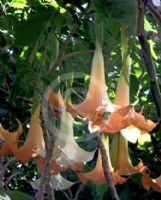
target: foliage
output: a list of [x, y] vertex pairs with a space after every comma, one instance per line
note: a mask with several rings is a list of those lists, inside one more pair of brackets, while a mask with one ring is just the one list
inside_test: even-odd
[[[91, 66], [92, 54], [89, 50], [95, 50], [95, 14], [98, 14], [97, 22], [103, 21], [104, 25], [103, 49], [103, 53], [105, 60], [105, 69], [106, 81], [110, 98], [113, 101], [115, 97], [116, 84], [121, 70], [120, 29], [123, 22], [128, 26], [129, 46], [130, 55], [132, 59], [132, 71], [130, 77], [130, 95], [131, 103], [135, 106], [138, 111], [144, 106], [143, 112], [145, 117], [158, 122], [160, 116], [157, 116], [156, 108], [153, 100], [147, 73], [143, 59], [139, 42], [136, 36], [137, 16], [137, 1], [125, 0], [117, 0], [113, 1], [109, 0], [79, 0], [75, 1], [53, 0], [2, 0], [0, 4], [0, 121], [5, 128], [12, 131], [17, 129], [16, 119], [20, 120], [24, 126], [24, 132], [27, 133], [27, 125], [29, 122], [31, 114], [31, 106], [30, 102], [33, 98], [35, 86], [42, 88], [48, 85], [59, 76], [72, 72], [75, 74], [79, 72], [84, 74], [82, 78], [73, 80], [73, 89], [72, 98], [75, 99], [79, 96], [84, 97], [88, 88]], [[36, 158], [24, 165], [20, 162], [16, 162], [12, 165], [7, 167], [1, 187], [8, 195], [0, 194], [0, 198], [6, 199], [10, 196], [12, 200], [22, 199], [26, 200], [33, 199], [36, 192], [32, 187], [30, 183], [35, 180], [40, 176], [36, 166]], [[161, 129], [156, 129], [150, 135], [148, 141], [140, 140], [135, 144], [129, 144], [130, 153], [133, 163], [137, 163], [137, 158], [141, 158], [151, 172], [153, 178], [159, 177], [161, 169]], [[160, 24], [152, 13], [146, 10], [144, 23], [147, 37], [150, 45], [151, 51], [156, 68], [156, 74], [160, 90], [161, 88], [161, 28]], [[116, 187], [121, 200], [128, 199], [160, 199], [160, 195], [152, 190], [147, 191], [141, 187], [139, 175], [133, 175], [128, 183]], [[96, 147], [97, 143], [94, 138], [89, 137], [87, 127], [79, 120], [74, 122], [75, 137], [80, 146], [88, 150], [92, 150]], [[78, 199], [107, 199], [108, 195], [108, 188], [104, 186], [99, 187], [89, 182], [81, 190]], [[79, 24], [64, 52], [62, 61], [59, 66], [59, 70], [51, 70], [61, 47], [75, 23]], [[68, 199], [63, 191], [56, 191], [55, 194], [56, 199]], [[64, 174], [71, 180], [78, 181], [78, 177], [68, 171]], [[75, 195], [79, 187], [80, 183], [71, 187], [69, 194]], [[87, 4], [91, 5], [89, 11], [85, 12], [81, 21], [77, 21], [80, 13], [85, 11]], [[59, 87], [63, 94], [66, 87], [63, 78]], [[86, 167], [87, 171], [93, 167], [95, 163], [95, 159], [88, 163]], [[5, 164], [12, 159], [11, 155], [4, 158], [2, 163]], [[20, 137], [24, 141], [24, 135]], [[77, 52], [83, 52], [78, 55]], [[80, 98], [77, 103], [81, 101]], [[9, 190], [14, 192], [7, 192]]]

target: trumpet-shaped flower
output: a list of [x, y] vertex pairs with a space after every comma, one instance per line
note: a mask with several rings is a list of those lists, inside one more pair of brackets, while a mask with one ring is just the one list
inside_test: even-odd
[[42, 129], [40, 125], [40, 118], [39, 120], [40, 112], [40, 105], [38, 105], [31, 117], [30, 124], [30, 126], [28, 134], [26, 139], [23, 145], [20, 147], [19, 148], [17, 144], [11, 146], [12, 151], [13, 153], [17, 158], [19, 160], [25, 163], [29, 161], [32, 157], [36, 157], [39, 153], [40, 150], [44, 148], [44, 144], [43, 135]]
[[114, 109], [114, 107], [110, 100], [109, 99], [106, 90], [104, 66], [104, 61], [103, 57], [102, 50], [98, 42], [96, 44], [96, 48], [93, 59], [92, 64], [91, 75], [90, 82], [87, 94], [84, 100], [84, 101], [77, 105], [71, 105], [67, 103], [67, 111], [71, 113], [74, 118], [78, 114], [85, 118], [92, 120], [93, 116], [94, 115], [97, 108], [103, 105], [106, 105], [108, 109], [108, 111], [112, 112]]
[[[104, 176], [104, 172], [102, 166], [102, 158], [99, 150], [96, 165], [93, 170], [92, 170], [89, 172], [77, 172], [77, 174], [79, 178], [82, 182], [84, 184], [86, 184], [90, 179], [94, 184], [98, 185], [102, 185], [106, 183], [105, 177]], [[127, 179], [120, 176], [119, 176], [117, 172], [114, 172], [114, 171], [111, 164], [109, 152], [109, 146], [108, 137], [103, 137], [102, 140], [105, 146], [108, 159], [108, 164], [112, 179], [114, 184], [121, 184], [127, 181]]]
[[[58, 155], [59, 153], [53, 152], [53, 157], [57, 157], [56, 161], [58, 165], [71, 165], [78, 162], [81, 163], [89, 161], [93, 158], [94, 152], [88, 152], [81, 148], [79, 146], [76, 142], [74, 137], [73, 126], [73, 119], [70, 113], [67, 113], [65, 108], [64, 106], [61, 118], [61, 122], [60, 131], [58, 138], [58, 139], [56, 142], [57, 146], [59, 146], [60, 154], [58, 157]], [[54, 151], [56, 151], [55, 149]]]
[[[139, 172], [143, 171], [145, 167], [141, 161], [138, 165], [139, 166], [134, 167], [131, 162], [128, 151], [128, 143], [127, 141], [122, 135], [118, 134], [113, 137], [113, 142], [111, 152], [111, 156], [113, 165], [120, 175], [130, 175]], [[127, 53], [127, 46], [126, 42], [122, 48], [122, 53], [123, 65], [119, 80], [118, 79], [118, 84], [117, 86], [115, 102], [116, 104], [121, 106], [125, 106], [129, 105], [129, 80], [131, 64], [131, 60], [129, 55]], [[138, 129], [131, 125], [131, 127], [126, 128], [127, 132], [129, 135], [133, 134], [138, 136]], [[131, 112], [130, 110], [129, 115], [133, 117], [128, 117], [128, 118], [127, 122], [129, 119], [132, 123], [132, 120], [136, 121], [137, 115], [138, 117], [137, 113], [135, 119], [135, 112]], [[130, 132], [131, 128], [134, 131]], [[126, 39], [124, 42], [126, 41], [127, 43]], [[142, 121], [139, 122], [142, 123]]]

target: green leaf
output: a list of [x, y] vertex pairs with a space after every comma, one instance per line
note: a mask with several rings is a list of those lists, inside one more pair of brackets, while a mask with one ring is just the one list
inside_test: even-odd
[[25, 193], [23, 193], [19, 191], [15, 191], [17, 190], [13, 191], [12, 191], [10, 195], [11, 199], [14, 200], [34, 200], [36, 199], [31, 196]]
[[48, 13], [38, 14], [31, 17], [27, 20], [24, 19], [20, 21], [16, 20], [14, 20], [14, 28], [16, 40], [16, 43], [19, 45], [30, 45], [36, 42], [44, 30], [44, 26], [46, 26], [49, 19], [50, 19], [51, 15], [51, 13], [46, 12]]
[[96, 190], [97, 196], [103, 195], [108, 189], [107, 184], [103, 184], [105, 185], [97, 186], [96, 185]]
[[135, 75], [132, 75], [131, 73], [130, 78], [130, 102], [132, 103], [137, 99], [137, 95], [139, 88], [139, 84], [138, 80]]
[[117, 19], [118, 24], [126, 23], [124, 24], [128, 25], [128, 30], [130, 34], [133, 33], [135, 33], [137, 17], [137, 7], [136, 0], [130, 1], [132, 0], [115, 0], [111, 2], [112, 1], [96, 0], [92, 0], [92, 2], [96, 11], [100, 16], [100, 19], [106, 18]]
[[140, 174], [133, 174], [135, 175], [131, 175], [130, 178], [130, 179], [136, 183], [140, 186], [142, 186], [142, 178]]

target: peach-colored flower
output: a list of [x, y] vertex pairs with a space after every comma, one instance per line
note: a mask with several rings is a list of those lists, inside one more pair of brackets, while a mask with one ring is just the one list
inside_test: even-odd
[[108, 111], [112, 111], [114, 110], [114, 106], [113, 105], [109, 99], [106, 90], [105, 78], [104, 65], [104, 61], [103, 57], [102, 50], [99, 44], [97, 42], [96, 47], [96, 49], [94, 55], [92, 63], [92, 67], [91, 71], [90, 82], [87, 94], [84, 100], [84, 101], [77, 105], [73, 104], [73, 105], [67, 103], [67, 111], [71, 113], [74, 118], [78, 114], [85, 118], [89, 120], [92, 118], [97, 108], [103, 105], [106, 105], [108, 109]]
[[40, 116], [40, 106], [39, 104], [33, 113], [31, 117], [30, 124], [30, 126], [28, 134], [26, 139], [24, 143], [21, 147], [17, 147], [19, 146], [17, 144], [13, 145], [10, 146], [14, 155], [16, 156], [18, 160], [22, 161], [24, 163], [28, 162], [31, 158], [36, 157], [41, 149], [44, 149], [44, 144], [42, 128], [41, 128], [39, 116]]
[[[104, 176], [104, 172], [102, 166], [102, 158], [100, 152], [99, 150], [96, 165], [93, 170], [92, 170], [89, 172], [77, 172], [77, 174], [82, 182], [84, 184], [86, 184], [90, 179], [94, 184], [98, 185], [101, 185], [106, 183], [105, 177]], [[102, 140], [105, 146], [108, 159], [108, 163], [112, 179], [114, 184], [121, 184], [127, 181], [127, 178], [124, 178], [118, 175], [118, 173], [113, 170], [110, 159], [109, 150], [108, 137], [103, 137]]]
[[[114, 168], [118, 173], [120, 175], [129, 175], [143, 171], [145, 167], [141, 160], [137, 166], [134, 167], [131, 162], [129, 155], [128, 148], [128, 143], [126, 139], [120, 134], [118, 134], [113, 137], [111, 152], [111, 157]], [[116, 104], [120, 106], [128, 106], [130, 102], [129, 101], [129, 79], [130, 75], [131, 61], [130, 56], [126, 53], [128, 52], [124, 52], [125, 54], [126, 55], [122, 55], [123, 61], [123, 65], [121, 73], [119, 78], [116, 92], [115, 103]], [[124, 130], [127, 130], [127, 134], [131, 135], [136, 138], [141, 134], [141, 129], [140, 131], [137, 126], [137, 130], [139, 130], [139, 131], [139, 135], [135, 128], [134, 125], [139, 125], [138, 120], [138, 116], [140, 119], [140, 115], [138, 115], [134, 110], [132, 106], [129, 111], [128, 109], [127, 112], [128, 113], [120, 111], [122, 112], [121, 116], [124, 117], [118, 121], [116, 119], [116, 123], [126, 123], [125, 124]], [[141, 116], [141, 120], [140, 123], [145, 123], [146, 125], [145, 118]], [[111, 117], [114, 121], [114, 116], [112, 116], [112, 112]], [[121, 128], [119, 132], [122, 132]], [[130, 133], [131, 130], [135, 130], [131, 132]], [[118, 115], [117, 110], [116, 113]], [[146, 127], [141, 127], [144, 128]]]

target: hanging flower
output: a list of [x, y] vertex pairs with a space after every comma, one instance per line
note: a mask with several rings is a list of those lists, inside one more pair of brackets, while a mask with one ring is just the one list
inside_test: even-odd
[[[115, 169], [120, 175], [129, 175], [143, 171], [145, 167], [141, 160], [135, 168], [132, 164], [129, 156], [128, 147], [128, 143], [126, 139], [120, 134], [116, 134], [113, 138], [111, 153], [112, 162]], [[115, 103], [116, 104], [120, 106], [125, 106], [129, 105], [130, 101], [129, 100], [129, 81], [131, 65], [131, 59], [129, 55], [128, 56], [127, 45], [127, 38], [126, 40], [124, 29], [122, 31], [122, 61], [123, 65], [122, 69], [118, 83], [116, 92]], [[129, 120], [129, 125], [134, 123], [134, 121], [136, 126], [137, 117], [140, 118], [140, 128], [144, 121], [145, 125], [146, 123], [144, 117], [140, 117], [141, 113], [139, 116], [132, 108], [128, 113], [126, 118], [125, 121], [127, 122], [126, 126], [127, 125]], [[131, 125], [129, 129], [129, 126], [125, 127], [127, 131], [127, 134], [131, 135], [133, 133], [132, 138], [133, 138], [135, 134], [135, 138], [139, 137], [138, 136], [138, 129], [137, 127], [137, 132], [135, 127]], [[131, 128], [134, 131], [130, 132]], [[140, 132], [143, 130], [139, 130]]]
[[74, 118], [78, 114], [85, 118], [91, 121], [94, 115], [97, 108], [105, 104], [108, 109], [108, 111], [112, 112], [114, 110], [114, 106], [113, 105], [109, 99], [106, 90], [107, 90], [105, 82], [104, 61], [102, 51], [102, 49], [98, 42], [96, 42], [96, 48], [93, 59], [92, 64], [91, 75], [90, 82], [87, 94], [84, 100], [84, 101], [77, 105], [73, 104], [73, 105], [67, 103], [67, 111], [71, 113]]
[[79, 146], [76, 142], [74, 137], [73, 126], [73, 119], [71, 115], [71, 114], [66, 112], [66, 108], [64, 106], [61, 118], [60, 133], [59, 131], [58, 139], [56, 142], [56, 147], [57, 145], [58, 149], [54, 149], [53, 156], [55, 158], [58, 165], [71, 165], [74, 163], [78, 163], [76, 162], [82, 163], [90, 161], [93, 157], [94, 155], [94, 151], [92, 152], [88, 152], [81, 148]]
[[16, 144], [10, 146], [14, 155], [16, 156], [18, 160], [22, 161], [24, 163], [28, 162], [31, 158], [36, 157], [41, 149], [44, 149], [44, 145], [43, 134], [42, 129], [40, 125], [40, 118], [39, 120], [40, 112], [40, 105], [38, 105], [33, 113], [31, 117], [30, 124], [30, 126], [28, 134], [26, 139], [23, 145], [20, 147]]
[[[98, 151], [98, 156], [97, 160], [96, 165], [93, 170], [92, 170], [89, 172], [77, 172], [77, 174], [82, 183], [85, 184], [90, 180], [95, 184], [98, 185], [102, 185], [106, 183], [105, 176], [104, 178], [104, 173], [102, 165], [102, 159], [100, 151]], [[127, 179], [120, 176], [119, 176], [117, 172], [114, 172], [114, 171], [111, 164], [109, 152], [109, 146], [108, 137], [102, 137], [102, 140], [106, 149], [107, 156], [108, 158], [108, 162], [109, 168], [113, 182], [116, 186], [116, 184], [121, 184], [127, 181]]]

